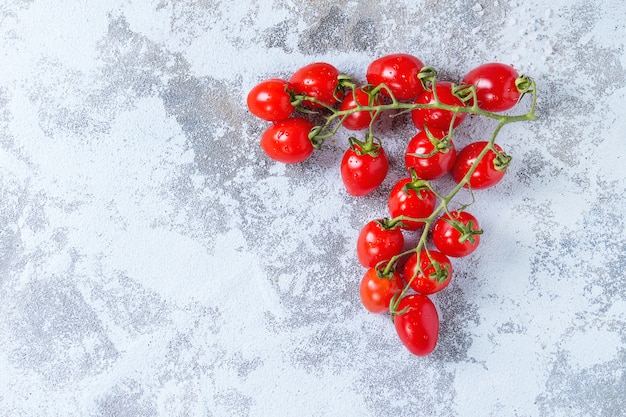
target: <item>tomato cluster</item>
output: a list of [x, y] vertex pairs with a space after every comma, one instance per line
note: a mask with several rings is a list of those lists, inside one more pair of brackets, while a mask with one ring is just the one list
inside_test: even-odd
[[[289, 80], [269, 79], [255, 86], [247, 96], [247, 105], [253, 115], [272, 123], [261, 136], [261, 147], [270, 158], [285, 163], [297, 163], [305, 160], [342, 126], [353, 131], [367, 130], [361, 140], [351, 136], [340, 166], [341, 177], [348, 194], [355, 196], [367, 195], [379, 187], [387, 176], [389, 161], [381, 140], [374, 133], [375, 123], [382, 113], [388, 111], [409, 111], [417, 132], [406, 144], [404, 159], [407, 175], [393, 186], [387, 198], [388, 216], [366, 222], [357, 239], [357, 258], [366, 271], [360, 283], [360, 295], [363, 306], [372, 313], [390, 312], [399, 338], [411, 353], [421, 356], [431, 353], [436, 346], [439, 332], [439, 317], [437, 309], [429, 296], [447, 288], [453, 276], [452, 258], [467, 256], [477, 249], [482, 231], [476, 218], [466, 210], [467, 204], [452, 211], [451, 202], [460, 189], [478, 190], [492, 187], [502, 180], [511, 159], [494, 140], [502, 127], [509, 123], [535, 119], [536, 88], [532, 79], [518, 73], [512, 66], [498, 63], [484, 64], [469, 71], [459, 84], [438, 80], [436, 71], [410, 54], [391, 54], [373, 61], [366, 70], [367, 84], [359, 85], [332, 65], [321, 62], [310, 64], [296, 71]], [[474, 141], [458, 151], [452, 139], [469, 114], [492, 118], [499, 123], [489, 139]], [[526, 93], [532, 93], [531, 109], [521, 117], [502, 114], [513, 108]], [[434, 181], [450, 174], [456, 185], [446, 196], [435, 190]], [[416, 246], [406, 249], [406, 233], [418, 233], [419, 240]], [[326, 121], [318, 126], [312, 122], [313, 115]]]

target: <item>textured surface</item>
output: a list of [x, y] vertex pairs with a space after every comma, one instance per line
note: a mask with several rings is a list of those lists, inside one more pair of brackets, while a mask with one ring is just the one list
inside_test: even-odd
[[[578, 1], [305, 1], [137, 0], [82, 1], [4, 0], [0, 8], [0, 282], [0, 413], [5, 416], [529, 416], [618, 416], [626, 411], [625, 177], [626, 3]], [[376, 194], [357, 200], [344, 193], [337, 169], [348, 135], [343, 131], [303, 165], [286, 166], [268, 161], [257, 144], [265, 124], [246, 112], [245, 93], [264, 77], [288, 76], [299, 67], [321, 59], [362, 80], [370, 60], [391, 52], [410, 52], [454, 81], [478, 64], [491, 61], [507, 62], [538, 80], [540, 121], [506, 127], [499, 141], [515, 159], [502, 184], [478, 194], [474, 210], [486, 232], [478, 252], [455, 263], [456, 277], [448, 289], [433, 298], [441, 312], [442, 332], [437, 350], [427, 358], [414, 358], [400, 345], [388, 317], [369, 314], [360, 305], [356, 288], [363, 271], [353, 254], [357, 232], [368, 219], [385, 215], [385, 196], [394, 181], [403, 176], [401, 154], [411, 129], [402, 120], [388, 124], [384, 139], [393, 163], [388, 178]], [[468, 129], [473, 137], [490, 128], [476, 119]]]

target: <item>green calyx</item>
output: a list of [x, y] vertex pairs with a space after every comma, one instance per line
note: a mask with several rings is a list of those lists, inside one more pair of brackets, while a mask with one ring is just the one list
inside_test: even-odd
[[431, 259], [431, 264], [434, 269], [434, 271], [428, 275], [428, 279], [435, 281], [439, 284], [443, 283], [447, 279], [450, 277], [449, 265], [443, 264], [440, 263]]
[[515, 84], [517, 89], [522, 95], [533, 91], [534, 83], [531, 78], [524, 74], [522, 74], [515, 80]]
[[452, 84], [452, 94], [464, 103], [468, 103], [476, 102], [475, 97], [476, 99], [476, 86], [469, 84], [464, 84], [458, 85]]
[[452, 218], [443, 219], [460, 233], [459, 243], [463, 243], [467, 241], [471, 242], [472, 244], [476, 243], [475, 236], [483, 234], [483, 229], [474, 229], [474, 220], [469, 220], [466, 224], [462, 222]]
[[400, 225], [396, 222], [391, 221], [388, 217], [384, 217], [386, 218], [380, 218], [375, 220], [375, 224], [376, 222], [382, 230], [393, 230], [400, 227]]
[[351, 149], [359, 156], [368, 155], [374, 158], [378, 157], [382, 151], [382, 145], [381, 141], [370, 132], [367, 132], [365, 141], [359, 141], [356, 137], [352, 136], [348, 139]]
[[426, 197], [422, 195], [421, 191], [427, 190], [431, 190], [432, 188], [428, 180], [425, 180], [418, 177], [414, 169], [411, 169], [411, 181], [407, 182], [402, 188], [403, 192], [409, 195], [412, 190], [417, 194], [420, 199], [424, 199]]
[[417, 76], [422, 84], [423, 88], [427, 91], [432, 91], [436, 82], [437, 78], [437, 72], [435, 68], [428, 66], [424, 66], [419, 72]]
[[392, 265], [391, 268], [387, 268], [387, 261], [380, 261], [375, 267], [377, 277], [381, 279], [391, 279], [394, 277], [395, 269], [395, 265]]
[[496, 158], [493, 160], [494, 168], [499, 171], [505, 171], [509, 166], [512, 160], [512, 157], [501, 151], [498, 151], [497, 154]]

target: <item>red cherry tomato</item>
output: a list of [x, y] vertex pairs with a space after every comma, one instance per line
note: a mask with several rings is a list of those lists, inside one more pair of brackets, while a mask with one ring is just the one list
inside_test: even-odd
[[[454, 144], [450, 139], [447, 143], [447, 148], [438, 149], [430, 139], [425, 131], [419, 131], [411, 140], [407, 146], [405, 153], [405, 163], [409, 173], [414, 172], [418, 178], [426, 180], [432, 180], [440, 178], [450, 171], [456, 158], [456, 150]], [[434, 130], [430, 132], [436, 140], [441, 140], [446, 136], [446, 132]]]
[[469, 213], [462, 211], [452, 211], [450, 214], [446, 213], [435, 222], [432, 231], [432, 237], [434, 246], [444, 254], [451, 257], [461, 257], [466, 256], [473, 252], [479, 245], [481, 231], [477, 219]]
[[422, 250], [419, 255], [419, 263], [422, 273], [418, 266], [418, 255], [416, 252], [408, 258], [403, 269], [403, 275], [405, 280], [416, 292], [427, 295], [435, 293], [447, 287], [451, 280], [452, 276], [452, 265], [448, 257], [444, 254], [434, 250], [426, 251]]
[[401, 276], [395, 271], [391, 272], [389, 277], [381, 276], [380, 272], [375, 268], [370, 268], [363, 277], [360, 286], [360, 296], [363, 306], [369, 311], [373, 313], [382, 313], [389, 310], [391, 300], [393, 296], [403, 288], [403, 282]]
[[262, 82], [251, 89], [247, 97], [247, 105], [251, 113], [264, 120], [272, 122], [283, 120], [289, 117], [295, 108], [291, 103], [291, 97], [287, 91], [290, 87], [287, 81], [280, 79], [270, 79]]
[[[393, 218], [400, 216], [406, 216], [412, 218], [427, 218], [432, 214], [435, 208], [437, 199], [436, 195], [430, 190], [426, 188], [421, 188], [417, 191], [412, 188], [413, 178], [405, 178], [398, 181], [392, 189], [388, 201], [388, 207], [390, 215]], [[401, 222], [401, 228], [409, 230], [416, 230], [425, 224], [420, 221], [407, 220]]]
[[388, 167], [388, 159], [382, 146], [376, 144], [369, 152], [364, 151], [357, 145], [352, 146], [346, 150], [341, 162], [340, 169], [343, 182], [346, 189], [349, 194], [355, 196], [364, 196], [374, 191], [383, 181], [387, 175]]
[[393, 315], [394, 324], [397, 333], [402, 343], [412, 354], [419, 356], [425, 356], [431, 353], [435, 348], [437, 343], [439, 332], [439, 318], [437, 310], [434, 304], [426, 295], [420, 294], [411, 294], [401, 299], [396, 309], [397, 313]]
[[[338, 103], [338, 99], [344, 94], [339, 88], [339, 82], [338, 78], [340, 71], [332, 65], [324, 62], [319, 62], [310, 64], [301, 68], [293, 74], [289, 81], [295, 94], [303, 94], [316, 99], [331, 107]], [[319, 109], [325, 107], [321, 104], [307, 100], [303, 100], [302, 104], [307, 107], [314, 109]]]
[[381, 261], [388, 260], [402, 252], [404, 244], [404, 237], [399, 227], [389, 228], [383, 219], [369, 221], [362, 229], [357, 239], [357, 255], [360, 262], [364, 267], [373, 267]]
[[[357, 107], [356, 103], [362, 106], [369, 106], [370, 96], [362, 87], [358, 87], [353, 93], [352, 91], [345, 95], [340, 105], [339, 110], [342, 111], [353, 109]], [[367, 111], [357, 111], [347, 116], [343, 121], [342, 126], [350, 130], [361, 130], [369, 127], [372, 120], [373, 112]], [[380, 101], [378, 97], [374, 97], [372, 103], [374, 105], [379, 105]], [[356, 96], [356, 102], [355, 99], [355, 94]]]
[[[425, 130], [424, 126], [427, 125], [429, 130], [438, 130], [448, 132], [450, 129], [454, 114], [452, 111], [432, 108], [415, 109], [411, 112], [413, 122], [416, 127], [421, 130]], [[440, 102], [444, 104], [449, 105], [464, 107], [464, 103], [452, 93], [452, 83], [445, 81], [435, 83], [435, 89]], [[422, 94], [415, 100], [415, 104], [435, 104], [434, 96], [432, 91], [424, 90]], [[457, 127], [466, 117], [466, 113], [458, 113], [454, 119], [453, 128]]]
[[[383, 83], [389, 88], [396, 99], [402, 101], [406, 101], [414, 99], [420, 95], [423, 90], [423, 86], [418, 77], [419, 72], [425, 66], [417, 57], [407, 54], [391, 54], [373, 61], [369, 66], [366, 73], [366, 77], [369, 84], [376, 86]], [[386, 90], [382, 88], [381, 94], [388, 95]]]
[[263, 134], [261, 138], [261, 147], [270, 158], [288, 164], [301, 162], [308, 158], [312, 153], [314, 148], [308, 136], [309, 132], [313, 127], [313, 123], [305, 119], [293, 117], [277, 122], [271, 125]]
[[476, 95], [478, 103], [478, 107], [483, 110], [491, 112], [500, 112], [508, 110], [514, 107], [519, 100], [521, 94], [516, 85], [516, 81], [519, 76], [518, 72], [510, 65], [499, 63], [488, 63], [473, 69], [463, 78], [463, 83], [468, 84], [476, 85]]
[[[471, 176], [469, 182], [469, 186], [473, 189], [483, 189], [491, 187], [501, 181], [505, 174], [506, 170], [506, 163], [503, 163], [502, 167], [498, 166], [498, 155], [494, 152], [491, 149], [478, 164]], [[461, 150], [458, 154], [454, 165], [451, 172], [453, 178], [456, 183], [460, 183], [464, 177], [469, 171], [479, 155], [484, 149], [488, 143], [484, 141], [478, 141], [470, 144]], [[500, 153], [502, 150], [496, 143], [495, 147]]]

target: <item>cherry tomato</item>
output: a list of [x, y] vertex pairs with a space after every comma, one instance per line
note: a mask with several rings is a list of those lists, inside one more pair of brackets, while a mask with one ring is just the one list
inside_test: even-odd
[[[421, 187], [416, 191], [414, 188], [414, 183], [412, 178], [405, 178], [398, 181], [392, 189], [388, 201], [388, 207], [390, 215], [393, 218], [400, 216], [406, 216], [412, 218], [428, 218], [433, 212], [436, 205], [437, 198], [433, 191]], [[405, 220], [401, 222], [401, 228], [409, 230], [416, 230], [425, 224], [420, 221]]]
[[[507, 158], [502, 162], [496, 153], [490, 150], [478, 164], [471, 176], [469, 182], [469, 186], [473, 189], [484, 189], [496, 185], [504, 176], [508, 162]], [[488, 143], [484, 141], [479, 141], [470, 144], [461, 150], [458, 154], [454, 165], [451, 171], [452, 177], [456, 183], [460, 183], [464, 177], [469, 171], [479, 155], [487, 145]], [[502, 150], [496, 143], [495, 147], [500, 153]]]
[[[332, 65], [324, 62], [319, 62], [310, 64], [301, 68], [293, 74], [289, 81], [295, 94], [303, 94], [317, 99], [329, 106], [333, 106], [340, 100], [338, 100], [344, 93], [340, 90], [338, 76], [340, 75], [340, 71]], [[325, 107], [321, 104], [307, 100], [303, 100], [302, 104], [307, 107], [314, 109], [319, 109]]]
[[[407, 54], [391, 54], [380, 58], [372, 62], [367, 69], [366, 76], [368, 83], [377, 86], [383, 82], [389, 88], [396, 99], [402, 101], [406, 101], [414, 99], [420, 95], [423, 90], [423, 86], [417, 75], [424, 66], [424, 65], [419, 59], [414, 56]], [[386, 90], [382, 88], [381, 94], [388, 95]]]
[[277, 122], [271, 125], [263, 134], [261, 138], [261, 147], [269, 157], [277, 161], [289, 164], [301, 162], [308, 158], [312, 153], [314, 149], [308, 135], [310, 131], [313, 127], [313, 123], [305, 119], [294, 117]]
[[388, 159], [382, 146], [375, 144], [372, 149], [368, 151], [364, 151], [357, 145], [352, 146], [346, 150], [341, 162], [340, 169], [343, 182], [346, 189], [349, 194], [355, 196], [364, 196], [374, 191], [384, 180], [388, 171]]
[[451, 280], [452, 276], [452, 265], [448, 257], [444, 254], [434, 250], [427, 251], [421, 250], [419, 256], [419, 263], [422, 273], [418, 266], [418, 255], [416, 252], [408, 258], [403, 268], [403, 275], [406, 282], [410, 284], [411, 288], [417, 292], [426, 295], [435, 293], [447, 287]]
[[452, 211], [450, 214], [446, 213], [435, 222], [432, 231], [432, 237], [434, 246], [444, 254], [451, 257], [461, 257], [466, 256], [473, 252], [478, 246], [480, 242], [480, 235], [482, 231], [476, 218], [469, 213], [462, 211]]
[[[423, 130], [425, 125], [431, 130], [438, 130], [448, 132], [450, 129], [454, 114], [452, 111], [432, 108], [415, 109], [411, 112], [413, 123], [418, 129]], [[444, 104], [449, 105], [464, 107], [464, 103], [452, 93], [452, 83], [445, 81], [435, 83], [435, 89], [440, 102]], [[432, 91], [424, 90], [415, 101], [416, 104], [435, 104], [434, 96]], [[454, 119], [453, 128], [457, 127], [466, 117], [466, 113], [458, 113]]]
[[435, 348], [437, 343], [439, 331], [439, 318], [436, 307], [433, 303], [426, 295], [420, 294], [411, 294], [401, 299], [396, 309], [397, 313], [393, 317], [394, 323], [398, 336], [405, 347], [413, 354], [419, 356], [425, 356], [431, 353]]
[[382, 276], [380, 271], [373, 267], [368, 270], [363, 277], [360, 286], [360, 295], [363, 306], [369, 311], [373, 313], [382, 313], [389, 310], [391, 300], [393, 296], [403, 288], [403, 282], [401, 276], [395, 271], [391, 272], [389, 277]]
[[282, 79], [270, 79], [262, 82], [251, 89], [247, 97], [247, 105], [251, 113], [264, 120], [272, 122], [283, 120], [289, 117], [295, 108], [291, 103], [291, 97], [287, 91], [290, 87], [288, 82]]
[[518, 72], [510, 65], [499, 63], [488, 63], [473, 69], [463, 78], [463, 83], [475, 85], [478, 107], [483, 110], [493, 112], [499, 112], [508, 110], [514, 107], [517, 103], [521, 95], [516, 85], [516, 81], [519, 76]]
[[[357, 108], [356, 103], [362, 106], [369, 106], [370, 95], [367, 92], [363, 90], [363, 87], [359, 87], [353, 92], [349, 92], [343, 99], [338, 110], [343, 111]], [[367, 111], [358, 111], [347, 116], [343, 121], [342, 126], [350, 130], [361, 130], [369, 127], [372, 120], [373, 112]], [[373, 97], [372, 105], [379, 105], [380, 101], [377, 97]], [[355, 99], [355, 94], [356, 96], [356, 102]]]
[[404, 245], [404, 237], [399, 227], [388, 227], [387, 222], [383, 219], [369, 221], [362, 229], [357, 240], [357, 255], [360, 262], [364, 267], [374, 267], [380, 261], [388, 260], [392, 257], [401, 253]]
[[[447, 144], [439, 149], [432, 142], [425, 131], [419, 131], [411, 140], [407, 146], [405, 153], [405, 163], [409, 173], [414, 172], [418, 178], [426, 180], [433, 180], [441, 177], [450, 171], [456, 158], [456, 150], [452, 141], [448, 140]], [[430, 132], [436, 140], [441, 140], [446, 136], [446, 132], [434, 130]]]

